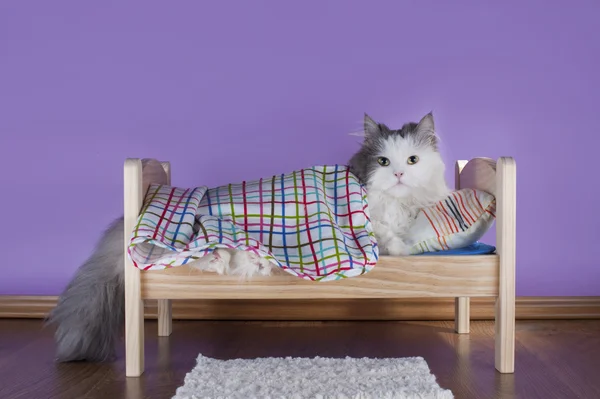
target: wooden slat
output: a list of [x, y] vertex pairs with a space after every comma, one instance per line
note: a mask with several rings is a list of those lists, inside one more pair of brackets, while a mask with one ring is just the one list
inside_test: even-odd
[[[173, 300], [172, 314], [174, 319], [189, 320], [301, 320], [305, 321], [324, 320], [454, 320], [454, 298], [405, 298], [403, 299], [338, 299], [238, 300]], [[600, 319], [600, 296], [547, 297], [516, 297], [516, 319], [523, 320]], [[34, 319], [45, 318], [56, 305], [58, 296], [43, 296], [5, 295], [0, 297], [0, 318], [29, 318]], [[480, 297], [471, 299], [471, 320], [493, 320], [495, 298]], [[145, 300], [145, 319], [157, 319], [157, 300]]]
[[[172, 332], [172, 304], [170, 299], [166, 299], [162, 300], [158, 300], [158, 310], [157, 314], [158, 324], [158, 336], [169, 336]], [[161, 163], [163, 168], [166, 175], [166, 184], [171, 186], [171, 166], [170, 162], [166, 161]]]
[[516, 164], [514, 159], [509, 157], [501, 157], [497, 164], [497, 189], [496, 193], [497, 207], [497, 219], [496, 223], [497, 233], [497, 252], [500, 257], [499, 280], [499, 293], [496, 303], [496, 312], [495, 327], [496, 331], [495, 346], [495, 368], [502, 373], [514, 373], [515, 335], [516, 257]]
[[460, 334], [468, 334], [470, 330], [470, 297], [459, 297], [455, 299], [455, 331]]
[[201, 273], [186, 266], [181, 266], [163, 270], [147, 271], [141, 273], [143, 298], [148, 299], [308, 299], [331, 298], [397, 298], [471, 296], [471, 297], [496, 296], [498, 292], [498, 258], [494, 255], [483, 255], [479, 256], [454, 256], [450, 258], [437, 256], [381, 257], [374, 269], [363, 276], [330, 282], [313, 282], [304, 280], [294, 276], [278, 275], [266, 277], [257, 277], [249, 282], [242, 282], [235, 276], [221, 276], [210, 273]]
[[[455, 300], [455, 330], [457, 333], [464, 334], [469, 333], [470, 327], [470, 297], [457, 297]], [[468, 161], [466, 160], [457, 160], [455, 164], [455, 190], [460, 190], [461, 186], [461, 174]]]
[[[141, 295], [140, 270], [135, 267], [129, 258], [125, 255], [124, 260], [125, 310], [125, 336], [126, 358], [126, 376], [140, 376], [144, 369], [144, 351], [143, 311], [144, 307]], [[127, 252], [129, 235], [134, 229], [137, 217], [141, 208], [144, 196], [149, 186], [143, 184], [143, 175], [142, 162], [137, 159], [126, 159], [124, 169], [124, 235], [125, 239], [123, 244], [125, 253]]]
[[165, 337], [171, 335], [172, 331], [172, 300], [162, 299], [157, 301], [158, 336], [162, 336]]
[[46, 318], [50, 312], [57, 304], [58, 300], [58, 296], [12, 295], [0, 295], [0, 318]]

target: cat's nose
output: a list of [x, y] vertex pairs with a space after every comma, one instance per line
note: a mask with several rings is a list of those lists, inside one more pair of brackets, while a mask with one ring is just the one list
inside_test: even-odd
[[402, 172], [395, 172], [395, 175], [397, 178], [401, 178], [402, 177], [404, 173]]

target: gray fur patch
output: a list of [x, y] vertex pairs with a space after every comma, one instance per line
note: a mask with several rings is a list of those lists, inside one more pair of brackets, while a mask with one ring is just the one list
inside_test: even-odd
[[122, 217], [112, 223], [104, 233], [92, 254], [78, 270], [60, 297], [56, 307], [49, 315], [46, 323], [57, 326], [55, 335], [57, 360], [63, 362], [84, 360], [91, 361], [109, 361], [114, 355], [115, 347], [120, 338], [124, 320], [124, 229]]
[[375, 169], [379, 167], [377, 160], [384, 146], [385, 141], [394, 137], [400, 137], [407, 140], [410, 137], [417, 146], [429, 146], [438, 152], [438, 138], [436, 137], [432, 112], [423, 117], [419, 123], [410, 122], [403, 125], [400, 129], [392, 130], [384, 124], [375, 122], [371, 117], [365, 114], [364, 121], [364, 128], [365, 138], [361, 147], [358, 152], [353, 155], [348, 164], [351, 172], [364, 184], [368, 184], [370, 176]]

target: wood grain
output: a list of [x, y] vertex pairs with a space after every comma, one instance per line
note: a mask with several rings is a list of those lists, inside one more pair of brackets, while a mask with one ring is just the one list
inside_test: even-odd
[[162, 336], [165, 337], [171, 335], [172, 331], [172, 301], [167, 299], [157, 300], [157, 308], [158, 330], [158, 336]]
[[460, 174], [460, 188], [469, 188], [481, 190], [497, 196], [497, 181], [496, 170], [497, 164], [495, 160], [483, 157], [479, 157], [469, 160], [463, 167]]
[[[469, 333], [470, 325], [470, 297], [455, 297], [455, 331], [460, 334], [464, 334]], [[461, 186], [461, 174], [468, 161], [466, 160], [458, 160], [455, 164], [455, 190], [460, 190]]]
[[[170, 299], [163, 299], [157, 301], [157, 308], [158, 330], [158, 336], [169, 336], [172, 332], [172, 303]], [[166, 180], [165, 184], [171, 185], [171, 166], [170, 162], [166, 161], [161, 163], [163, 168], [166, 175]]]
[[514, 373], [515, 318], [516, 266], [516, 164], [514, 159], [509, 157], [501, 157], [496, 165], [497, 173], [497, 187], [496, 191], [497, 211], [496, 229], [497, 251], [500, 261], [499, 290], [496, 306], [495, 329], [496, 333], [495, 348], [495, 368], [502, 373]]
[[453, 322], [242, 322], [176, 321], [172, 338], [156, 337], [157, 322], [146, 322], [146, 354], [147, 370], [142, 378], [125, 378], [124, 373], [123, 346], [119, 347], [116, 362], [54, 364], [53, 328], [42, 328], [42, 320], [0, 320], [0, 399], [38, 398], [51, 399], [83, 398], [88, 399], [160, 399], [173, 397], [177, 387], [183, 384], [185, 374], [193, 368], [198, 354], [220, 359], [251, 358], [275, 356], [382, 357], [423, 356], [441, 386], [451, 390], [457, 399], [506, 398], [545, 399], [600, 398], [600, 381], [597, 377], [597, 361], [600, 357], [600, 321], [518, 321], [516, 337], [516, 374], [501, 374], [494, 371], [494, 324], [488, 321], [473, 321], [470, 335], [458, 335], [453, 332]]
[[[127, 356], [126, 363], [126, 376], [139, 376], [144, 371], [144, 333], [143, 329], [144, 317], [144, 307], [141, 294], [140, 270], [134, 266], [129, 257], [124, 256], [124, 265], [125, 307], [125, 343]], [[166, 182], [166, 174], [161, 164], [154, 160], [126, 159], [124, 168], [124, 250], [127, 254], [130, 234], [134, 229], [143, 201], [144, 196], [151, 182], [155, 183]]]
[[[125, 254], [129, 245], [129, 240], [140, 213], [144, 198], [151, 184], [169, 184], [171, 171], [169, 162], [159, 162], [153, 159], [132, 159], [125, 159], [124, 170], [124, 246]], [[142, 299], [141, 288], [140, 270], [135, 267], [127, 255], [124, 260], [125, 310], [126, 376], [131, 377], [138, 377], [144, 372], [144, 304]], [[163, 303], [160, 321], [161, 321], [159, 334], [166, 334], [170, 328], [164, 324], [169, 313], [167, 311], [170, 307]]]
[[459, 297], [455, 299], [455, 331], [460, 334], [468, 334], [470, 330], [470, 297]]
[[[319, 320], [377, 320], [381, 321], [422, 320], [454, 320], [454, 310], [455, 302], [453, 298], [406, 298], [404, 299], [358, 299], [296, 300], [292, 299], [282, 300], [273, 299], [269, 300], [173, 300], [172, 314], [174, 319], [193, 320], [296, 320], [300, 321]], [[521, 320], [555, 320], [600, 319], [600, 296], [577, 296], [573, 297], [516, 297], [516, 319]], [[7, 296], [0, 296], [0, 318], [45, 318], [56, 305], [58, 296]], [[495, 299], [482, 297], [471, 299], [471, 320], [493, 320]], [[157, 300], [145, 300], [145, 318], [150, 319], [157, 319]]]
[[428, 256], [381, 257], [376, 267], [365, 275], [332, 282], [317, 282], [307, 281], [291, 275], [276, 275], [265, 277], [257, 277], [248, 282], [241, 283], [237, 276], [222, 276], [211, 273], [202, 273], [187, 266], [180, 266], [169, 269], [141, 272], [142, 297], [146, 299], [315, 299], [334, 298], [396, 298], [411, 297], [496, 296], [498, 292], [498, 259], [496, 255], [483, 255], [479, 256], [454, 256], [450, 257]]

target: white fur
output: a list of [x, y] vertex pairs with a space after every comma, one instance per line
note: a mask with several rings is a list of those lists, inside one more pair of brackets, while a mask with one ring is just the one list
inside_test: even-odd
[[238, 275], [243, 280], [247, 280], [256, 275], [270, 276], [277, 266], [265, 259], [252, 252], [241, 250], [219, 248], [212, 253], [205, 256], [191, 263], [190, 267], [204, 271], [215, 272], [219, 274]]
[[[408, 232], [420, 208], [430, 205], [446, 196], [449, 191], [444, 178], [445, 166], [439, 152], [428, 146], [417, 146], [410, 136], [405, 139], [398, 135], [390, 138], [386, 141], [380, 155], [390, 160], [390, 166], [379, 166], [371, 175], [367, 187], [370, 214], [381, 255], [407, 255], [410, 248], [413, 244], [408, 236]], [[408, 158], [415, 155], [420, 158], [414, 166], [407, 163]], [[404, 173], [401, 177], [397, 177], [394, 173]]]
[[[444, 176], [445, 166], [440, 153], [425, 141], [416, 142], [411, 134], [405, 138], [395, 134], [386, 140], [379, 156], [389, 158], [390, 166], [379, 166], [372, 173], [368, 180], [367, 189], [371, 219], [381, 255], [401, 256], [409, 254], [410, 247], [414, 244], [408, 234], [419, 210], [444, 198], [449, 192]], [[214, 252], [190, 264], [193, 268], [222, 274], [239, 275], [241, 279], [248, 279], [256, 275], [268, 276], [279, 269], [276, 265], [252, 252], [229, 249], [218, 249]], [[433, 118], [429, 114], [419, 123], [420, 129], [434, 134]], [[377, 124], [368, 117], [365, 122], [372, 123], [366, 129], [378, 129]], [[410, 156], [418, 156], [418, 163], [412, 165], [407, 162]]]

